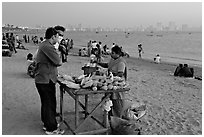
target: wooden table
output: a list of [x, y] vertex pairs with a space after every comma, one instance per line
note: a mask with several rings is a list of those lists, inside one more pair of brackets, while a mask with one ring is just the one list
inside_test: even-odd
[[[60, 86], [60, 119], [61, 123], [63, 123], [70, 129], [73, 134], [97, 134], [104, 133], [108, 134], [109, 129], [108, 124], [108, 112], [104, 110], [104, 113], [103, 122], [100, 121], [93, 116], [94, 112], [96, 112], [97, 109], [101, 107], [100, 106], [104, 104], [106, 100], [110, 97], [111, 93], [119, 92], [123, 92], [131, 90], [129, 88], [114, 90], [106, 90], [108, 91], [103, 90], [93, 91], [90, 89], [81, 89], [77, 90], [73, 89], [70, 88], [58, 81], [58, 82]], [[73, 129], [70, 127], [68, 123], [64, 120], [64, 116], [63, 112], [64, 108], [63, 103], [63, 97], [65, 93], [68, 93], [75, 101], [75, 128]], [[88, 99], [90, 94], [104, 94], [105, 96], [99, 103], [95, 105], [95, 107], [90, 111], [92, 112], [88, 112]], [[84, 132], [80, 132], [80, 130], [83, 126], [89, 119], [95, 120], [97, 123], [103, 127], [102, 129]], [[85, 117], [81, 123], [79, 123], [79, 106], [81, 106], [82, 107], [84, 111], [83, 112], [85, 115]], [[84, 96], [85, 98], [85, 100], [84, 104], [78, 100], [80, 96]]]

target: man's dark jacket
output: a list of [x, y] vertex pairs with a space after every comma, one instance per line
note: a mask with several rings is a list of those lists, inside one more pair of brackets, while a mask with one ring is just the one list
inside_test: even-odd
[[57, 67], [62, 65], [61, 60], [54, 46], [47, 40], [46, 40], [40, 44], [39, 47], [36, 59], [36, 69], [35, 82], [38, 83], [44, 84], [48, 84], [50, 80], [54, 83], [58, 82], [57, 81], [57, 77], [58, 73]]

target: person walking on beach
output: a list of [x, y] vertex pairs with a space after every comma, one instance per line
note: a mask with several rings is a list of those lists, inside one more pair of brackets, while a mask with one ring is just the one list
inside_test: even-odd
[[74, 45], [73, 39], [70, 39], [70, 49], [73, 49], [73, 45]]
[[9, 40], [12, 47], [15, 52], [16, 54], [17, 52], [15, 45], [15, 37], [12, 32], [11, 34], [10, 32], [10, 36], [9, 39], [11, 40]]
[[2, 33], [2, 40], [6, 40], [6, 36], [5, 33]]
[[63, 31], [58, 30], [58, 32], [55, 28], [51, 27], [46, 30], [45, 34], [45, 38], [46, 40], [42, 42], [39, 46], [39, 47], [36, 58], [36, 66], [35, 73], [36, 71], [35, 78], [35, 84], [39, 94], [41, 101], [41, 119], [44, 125], [43, 129], [44, 129], [46, 134], [51, 135], [63, 134], [64, 130], [59, 129], [58, 126], [56, 119], [56, 89], [55, 85], [57, 81], [57, 77], [58, 73], [57, 67], [61, 66], [62, 64], [61, 60], [54, 46], [54, 44], [59, 42], [61, 38], [59, 37], [63, 35]]
[[91, 39], [87, 44], [87, 51], [88, 57], [90, 57], [92, 48], [91, 43]]
[[26, 33], [23, 37], [25, 42], [26, 44], [27, 42], [27, 38]]
[[28, 44], [30, 42], [30, 38], [28, 34], [27, 40]]
[[115, 44], [114, 42], [111, 48], [112, 48], [116, 45]]
[[139, 45], [138, 43], [138, 46], [139, 58], [142, 58], [142, 53], [144, 53], [141, 42]]
[[100, 63], [101, 62], [101, 58], [102, 52], [99, 44], [96, 45], [97, 49], [96, 54], [97, 62]]

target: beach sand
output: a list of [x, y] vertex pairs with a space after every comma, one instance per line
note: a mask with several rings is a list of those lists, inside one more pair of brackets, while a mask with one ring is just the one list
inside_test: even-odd
[[[202, 81], [178, 77], [174, 77], [173, 74], [175, 69], [178, 64], [165, 63], [157, 64], [153, 63], [151, 60], [147, 60], [134, 58], [126, 58], [128, 66], [128, 81], [131, 89], [127, 94], [127, 98], [135, 102], [145, 103], [147, 106], [147, 112], [145, 116], [140, 119], [142, 129], [141, 133], [144, 135], [191, 135], [191, 134], [198, 135], [202, 135]], [[40, 99], [34, 83], [34, 80], [26, 74], [26, 56], [29, 52], [34, 53], [37, 47], [32, 44], [26, 44], [26, 46], [29, 50], [18, 50], [18, 53], [13, 55], [12, 57], [2, 57], [2, 135], [44, 135], [45, 133], [42, 129], [42, 125], [40, 117]], [[77, 49], [74, 48], [68, 57], [68, 62], [59, 68], [59, 72], [73, 76], [80, 76], [83, 72], [80, 68], [88, 61], [88, 57], [81, 57], [77, 56]], [[68, 112], [74, 111], [74, 101], [67, 94], [64, 97], [65, 102], [64, 106], [66, 119], [70, 124], [74, 124], [73, 119], [75, 117]], [[202, 68], [194, 68], [195, 76], [202, 76]], [[90, 98], [90, 105], [100, 101], [100, 96], [96, 97]], [[58, 102], [57, 111], [59, 111], [59, 87], [57, 84], [57, 100]], [[91, 126], [86, 126], [86, 130], [91, 129]], [[71, 134], [71, 131], [66, 131], [65, 134]], [[65, 128], [63, 124], [61, 128]], [[88, 124], [95, 125], [94, 123]]]

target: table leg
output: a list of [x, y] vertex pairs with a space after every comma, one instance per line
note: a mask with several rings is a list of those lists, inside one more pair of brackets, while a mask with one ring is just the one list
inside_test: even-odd
[[85, 119], [87, 117], [88, 113], [88, 95], [85, 95]]
[[[108, 115], [108, 111], [104, 110], [104, 127], [107, 129], [109, 128], [109, 124]], [[107, 130], [106, 135], [110, 134], [109, 133], [109, 131]]]
[[108, 126], [108, 111], [104, 110], [104, 127], [107, 128]]
[[[102, 104], [104, 104], [105, 100], [110, 97], [111, 94], [107, 94], [109, 95], [106, 95], [104, 99], [99, 103], [95, 106], [96, 107], [92, 109], [92, 110], [89, 114], [84, 120], [84, 121], [81, 122], [80, 125], [78, 125], [75, 129], [75, 133], [79, 133], [79, 131], [84, 124], [89, 120], [90, 120], [90, 119], [96, 111], [97, 109], [101, 107]], [[108, 133], [108, 132], [109, 131], [105, 132]], [[75, 105], [77, 105], [76, 103]], [[108, 125], [107, 123], [106, 125]], [[75, 113], [76, 115], [76, 112]], [[108, 119], [108, 116], [107, 117]]]
[[75, 128], [77, 128], [79, 120], [79, 112], [78, 108], [79, 102], [79, 97], [80, 96], [76, 95], [75, 100]]

